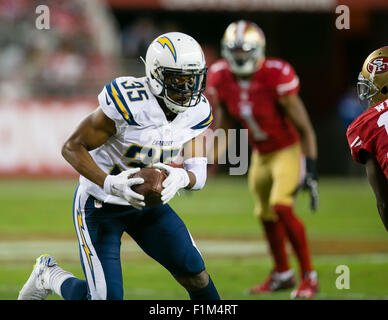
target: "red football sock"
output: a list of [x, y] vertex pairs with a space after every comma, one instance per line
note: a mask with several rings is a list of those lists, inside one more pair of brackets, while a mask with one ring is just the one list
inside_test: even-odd
[[262, 222], [266, 235], [269, 245], [271, 254], [272, 254], [275, 264], [275, 272], [282, 272], [286, 271], [290, 269], [287, 255], [286, 250], [285, 241], [286, 235], [282, 224], [279, 220], [275, 222], [273, 221], [262, 221]]
[[291, 206], [281, 205], [275, 205], [274, 209], [278, 216], [281, 222], [292, 245], [297, 257], [300, 266], [302, 279], [306, 272], [312, 271], [309, 250], [304, 226], [302, 222], [297, 218]]

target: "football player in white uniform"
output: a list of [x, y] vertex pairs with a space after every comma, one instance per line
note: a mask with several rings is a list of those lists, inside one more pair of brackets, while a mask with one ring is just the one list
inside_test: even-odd
[[[199, 190], [205, 185], [207, 160], [201, 137], [213, 120], [211, 108], [203, 94], [207, 70], [202, 49], [193, 38], [183, 33], [171, 32], [157, 37], [149, 46], [145, 60], [146, 78], [120, 77], [105, 86], [98, 97], [99, 107], [83, 120], [63, 146], [62, 155], [81, 175], [75, 194], [73, 206], [73, 218], [79, 244], [81, 261], [86, 280], [77, 279], [74, 275], [60, 268], [53, 257], [45, 255], [39, 257], [31, 275], [20, 292], [19, 299], [44, 300], [49, 293], [55, 293], [66, 299], [123, 299], [123, 289], [120, 250], [122, 233], [127, 232], [147, 254], [164, 266], [187, 291], [191, 299], [219, 299], [218, 293], [205, 268], [204, 261], [184, 223], [167, 203], [180, 189]], [[168, 176], [163, 183], [162, 200], [164, 204], [152, 207], [145, 207], [144, 197], [132, 190], [131, 186], [145, 182], [142, 178], [131, 178], [141, 167], [151, 167], [167, 170]], [[174, 168], [167, 165], [182, 152], [184, 157], [183, 168]]]

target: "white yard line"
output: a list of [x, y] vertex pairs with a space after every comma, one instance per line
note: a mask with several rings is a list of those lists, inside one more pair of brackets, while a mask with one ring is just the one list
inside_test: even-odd
[[[17, 260], [23, 260], [30, 259], [45, 253], [51, 254], [59, 258], [74, 259], [78, 259], [78, 246], [76, 241], [72, 240], [57, 240], [35, 241], [0, 241], [0, 261], [16, 259]], [[267, 248], [265, 243], [261, 241], [252, 242], [238, 241], [230, 241], [202, 240], [196, 242], [197, 246], [203, 254], [216, 255], [242, 255], [261, 254], [266, 253]], [[123, 240], [121, 249], [123, 257], [126, 255], [135, 255], [144, 254], [134, 241], [128, 240]]]
[[[44, 253], [48, 253], [58, 258], [70, 260], [78, 260], [78, 246], [75, 240], [36, 240], [32, 241], [0, 241], [0, 261], [15, 260], [31, 260]], [[268, 254], [266, 241], [247, 241], [237, 240], [233, 241], [219, 240], [197, 240], [196, 243], [202, 254], [214, 256], [229, 256], [227, 255], [238, 256], [266, 255]], [[373, 263], [386, 263], [388, 260], [388, 253], [366, 253], [364, 254], [345, 254], [316, 255], [313, 259], [323, 259], [328, 262], [347, 263], [365, 263], [365, 261]], [[137, 245], [134, 241], [127, 239], [123, 239], [121, 251], [123, 259], [128, 258], [146, 256]]]

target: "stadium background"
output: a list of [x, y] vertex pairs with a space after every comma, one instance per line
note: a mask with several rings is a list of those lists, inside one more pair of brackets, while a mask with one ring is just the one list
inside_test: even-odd
[[[294, 66], [301, 80], [301, 94], [312, 120], [318, 138], [321, 208], [315, 216], [309, 212], [307, 195], [301, 194], [296, 205], [301, 216], [306, 222], [316, 267], [321, 275], [322, 288], [319, 299], [378, 299], [387, 297], [388, 283], [382, 275], [388, 264], [388, 237], [378, 217], [372, 193], [368, 186], [361, 167], [353, 163], [347, 148], [345, 134], [347, 125], [360, 112], [354, 90], [358, 73], [365, 58], [372, 50], [387, 44], [388, 22], [388, 3], [384, 1], [285, 0], [267, 1], [200, 0], [190, 1], [164, 0], [64, 0], [46, 1], [24, 0], [0, 0], [0, 209], [3, 220], [0, 229], [0, 299], [13, 299], [28, 275], [35, 255], [48, 251], [57, 253], [58, 260], [77, 275], [82, 276], [70, 213], [73, 188], [76, 183], [76, 175], [60, 156], [61, 144], [82, 117], [96, 107], [97, 95], [105, 84], [115, 77], [125, 75], [143, 76], [145, 71], [138, 56], [145, 56], [146, 45], [159, 34], [169, 31], [180, 31], [192, 35], [203, 47], [209, 65], [219, 58], [220, 40], [227, 24], [238, 19], [249, 19], [261, 26], [267, 37], [267, 55], [282, 57]], [[246, 186], [246, 177], [229, 177], [221, 170], [209, 177], [207, 189], [194, 195], [185, 194], [172, 202], [184, 219], [207, 259], [222, 296], [231, 299], [260, 299], [247, 295], [245, 290], [265, 276], [270, 265], [260, 228], [251, 215], [252, 202]], [[157, 265], [135, 249], [129, 238], [125, 240], [123, 252], [124, 276], [127, 283], [126, 299], [185, 299], [185, 294]], [[350, 290], [338, 290], [335, 286], [336, 266], [345, 264], [350, 267], [352, 277]], [[340, 4], [348, 5], [350, 12], [350, 30], [338, 30], [335, 26], [335, 7]], [[35, 26], [37, 5], [46, 4], [50, 10], [50, 30], [38, 30]], [[289, 294], [279, 294], [266, 297], [273, 299], [286, 299]]]

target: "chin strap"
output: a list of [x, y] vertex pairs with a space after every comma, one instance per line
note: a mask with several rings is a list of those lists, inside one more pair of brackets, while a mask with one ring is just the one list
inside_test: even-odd
[[145, 66], [146, 64], [145, 59], [141, 56], [140, 57], [140, 58], [144, 64]]

